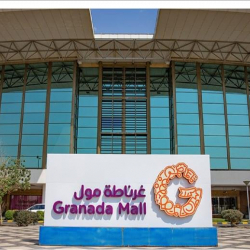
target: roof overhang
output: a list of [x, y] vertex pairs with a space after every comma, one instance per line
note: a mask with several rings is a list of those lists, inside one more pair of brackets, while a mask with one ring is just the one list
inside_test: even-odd
[[158, 13], [157, 21], [154, 38], [159, 39], [195, 40], [202, 41], [215, 41], [219, 42], [223, 41], [234, 42], [250, 42], [250, 10], [222, 10], [216, 10], [212, 9], [208, 10], [204, 9], [161, 9]]
[[[77, 60], [83, 63], [112, 62], [128, 62], [133, 63], [146, 62], [168, 64], [171, 60], [180, 61], [190, 61], [214, 63], [226, 63], [246, 65], [250, 65], [250, 31], [250, 25], [247, 25], [250, 20], [250, 11], [221, 10], [159, 10], [156, 32], [153, 38], [146, 35], [136, 35], [135, 37], [126, 35], [98, 35], [94, 37], [93, 32], [91, 18], [89, 10], [22, 10], [20, 11], [10, 11], [0, 12], [1, 23], [0, 36], [0, 63], [3, 64]], [[2, 35], [9, 29], [14, 37]], [[11, 29], [19, 22], [14, 31]], [[22, 28], [21, 31], [17, 31], [21, 24]], [[33, 20], [38, 20], [34, 25]], [[50, 32], [48, 36], [46, 32]], [[236, 39], [236, 32], [238, 35]]]
[[124, 40], [112, 39], [65, 39], [61, 40], [41, 40], [0, 42], [0, 64], [54, 61], [78, 60], [89, 63], [96, 63], [100, 61], [107, 62], [140, 62], [163, 63], [169, 64], [170, 60], [181, 61], [190, 61], [218, 63], [228, 63], [250, 65], [250, 43], [231, 42], [223, 41], [220, 42], [216, 41], [179, 40], [156, 39], [144, 40], [128, 39]]
[[0, 42], [11, 41], [16, 42], [20, 41], [29, 40], [37, 40], [70, 39], [93, 39], [94, 37], [90, 12], [88, 9], [33, 9], [29, 10], [0, 10]]

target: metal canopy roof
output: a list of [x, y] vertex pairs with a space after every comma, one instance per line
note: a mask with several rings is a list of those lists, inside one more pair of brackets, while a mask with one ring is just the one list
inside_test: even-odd
[[154, 37], [157, 39], [182, 39], [205, 41], [203, 40], [218, 41], [243, 42], [250, 42], [250, 14], [249, 10], [182, 10], [180, 9], [176, 10], [172, 10], [160, 9], [158, 16], [157, 24]]
[[90, 13], [90, 11], [86, 9], [77, 9], [69, 10], [65, 9], [61, 10], [53, 9], [48, 10], [44, 9], [45, 10], [6, 10], [0, 12], [0, 42], [7, 41], [33, 40], [70, 39], [92, 39], [94, 38]]
[[135, 62], [168, 63], [172, 60], [181, 61], [192, 61], [239, 64], [250, 65], [250, 10], [161, 10], [160, 9], [154, 38], [147, 37], [133, 38], [128, 36], [126, 39], [119, 36], [117, 38], [104, 36], [94, 37], [93, 32], [91, 18], [89, 10], [30, 10], [0, 11], [0, 64], [21, 63], [27, 63], [48, 61], [77, 60], [84, 63], [96, 63], [100, 61], [107, 62]]

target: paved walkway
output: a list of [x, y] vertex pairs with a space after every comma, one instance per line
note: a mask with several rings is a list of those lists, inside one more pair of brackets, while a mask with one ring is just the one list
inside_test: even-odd
[[[100, 248], [94, 247], [63, 247], [39, 246], [38, 243], [39, 225], [32, 226], [26, 227], [17, 227], [8, 225], [10, 226], [0, 226], [0, 249], [5, 249], [12, 250], [16, 249], [20, 250], [41, 249], [89, 249], [93, 249], [113, 250], [113, 247], [104, 247]], [[141, 249], [149, 250], [162, 249], [175, 249], [173, 250], [182, 249], [237, 249], [250, 249], [250, 227], [245, 227], [244, 226], [231, 228], [232, 227], [218, 227], [218, 234], [219, 246], [216, 248], [180, 248], [171, 248], [149, 247], [123, 248], [127, 250], [134, 249], [142, 250]]]

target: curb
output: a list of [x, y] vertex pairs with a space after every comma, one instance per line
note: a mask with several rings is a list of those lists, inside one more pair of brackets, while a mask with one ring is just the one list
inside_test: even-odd
[[[3, 222], [8, 223], [13, 223], [15, 221], [11, 220], [3, 220]], [[38, 221], [39, 225], [41, 223], [44, 223], [44, 221]]]
[[[213, 225], [231, 225], [231, 223], [229, 222], [213, 222]], [[239, 225], [250, 225], [250, 222], [241, 222], [239, 223], [237, 224]]]

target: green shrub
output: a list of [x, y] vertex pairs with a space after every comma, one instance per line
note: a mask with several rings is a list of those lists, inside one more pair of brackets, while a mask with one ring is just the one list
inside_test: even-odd
[[14, 210], [13, 216], [13, 220], [16, 221], [17, 214], [21, 211], [16, 210], [15, 212]]
[[37, 213], [39, 217], [38, 221], [39, 220], [40, 221], [44, 221], [44, 211], [37, 211]]
[[37, 212], [31, 212], [30, 216], [31, 214], [31, 221], [34, 225], [35, 224], [37, 223], [39, 219], [39, 214], [38, 216]]
[[7, 210], [5, 213], [5, 219], [8, 220], [13, 220], [13, 215], [15, 211], [13, 210]]
[[27, 211], [28, 210], [24, 210], [22, 211], [15, 211], [13, 215], [14, 220], [17, 224], [19, 226], [28, 226], [30, 224], [35, 224], [37, 223], [39, 219], [39, 215], [35, 212]]
[[18, 211], [15, 215], [15, 220], [18, 226], [27, 226], [33, 222], [32, 216], [32, 212], [24, 210], [22, 211]]
[[221, 212], [221, 216], [223, 219], [225, 215], [230, 212], [231, 209], [227, 209], [229, 210], [224, 210]]
[[233, 225], [238, 224], [240, 221], [241, 223], [242, 217], [243, 219], [243, 215], [239, 210], [227, 209], [229, 210], [225, 210], [221, 212], [222, 217]]

